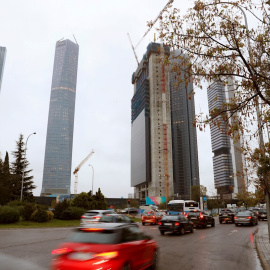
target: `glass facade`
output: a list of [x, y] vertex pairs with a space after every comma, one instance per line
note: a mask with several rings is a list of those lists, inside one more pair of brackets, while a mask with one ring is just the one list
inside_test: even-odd
[[[178, 197], [182, 199], [190, 199], [191, 190], [191, 186], [200, 185], [199, 172], [198, 156], [196, 127], [192, 126], [195, 120], [195, 109], [192, 80], [186, 86], [185, 82], [185, 78], [187, 75], [185, 71], [185, 65], [182, 66], [180, 58], [173, 61], [178, 67], [182, 67], [181, 72], [176, 73], [172, 71], [170, 73], [171, 110], [172, 132], [173, 165], [174, 187], [174, 194], [178, 194]], [[180, 55], [180, 51], [174, 51], [173, 57]], [[186, 58], [184, 54], [182, 58]], [[181, 84], [177, 82], [182, 81]]]
[[6, 54], [6, 48], [4, 47], [0, 47], [0, 93], [1, 91], [1, 87], [3, 74], [5, 62]]
[[71, 170], [72, 157], [73, 135], [76, 91], [77, 73], [78, 62], [79, 46], [68, 39], [56, 43], [53, 74], [50, 100], [50, 104], [47, 131], [45, 155], [43, 176], [42, 195], [49, 195], [70, 194]]

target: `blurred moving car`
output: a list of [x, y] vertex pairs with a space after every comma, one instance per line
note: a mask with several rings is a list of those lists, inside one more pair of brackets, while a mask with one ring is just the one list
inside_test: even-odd
[[254, 208], [249, 211], [252, 211], [254, 214], [255, 215], [257, 216], [258, 219], [259, 214], [258, 210], [259, 212], [259, 208]]
[[267, 210], [265, 209], [259, 209], [258, 212], [258, 220], [266, 220], [267, 218]]
[[51, 252], [55, 256], [51, 264], [51, 270], [79, 270], [108, 269], [112, 270], [125, 269], [145, 269], [151, 267], [151, 269], [157, 269], [158, 249], [156, 241], [152, 239], [152, 237], [146, 235], [137, 227], [131, 224], [123, 223], [95, 223], [90, 226], [86, 226], [76, 229], [66, 242], [59, 245], [59, 247]]
[[82, 216], [80, 221], [81, 225], [85, 225], [94, 223], [99, 222], [100, 218], [105, 215], [109, 214], [113, 214], [115, 212], [112, 210], [89, 210]]
[[166, 232], [180, 233], [181, 235], [185, 234], [186, 231], [193, 233], [194, 229], [194, 225], [193, 222], [189, 221], [188, 218], [183, 215], [166, 215], [160, 220], [158, 224], [159, 226], [159, 230], [162, 236]]
[[99, 222], [112, 223], [132, 223], [137, 225], [136, 223], [127, 216], [122, 214], [106, 214], [108, 215], [104, 215], [100, 218]]
[[161, 220], [162, 216], [162, 215], [157, 212], [151, 211], [150, 212], [146, 212], [142, 213], [141, 218], [142, 225], [146, 225], [144, 224], [149, 223], [153, 225], [158, 224], [159, 220]]
[[239, 212], [235, 215], [234, 220], [235, 226], [242, 225], [249, 225], [253, 226], [258, 224], [258, 219], [256, 215], [251, 211], [248, 210], [246, 211]]
[[219, 222], [221, 225], [224, 220], [226, 224], [228, 221], [234, 223], [234, 219], [235, 213], [233, 210], [229, 209], [221, 209], [219, 215]]
[[190, 210], [186, 215], [189, 220], [193, 222], [195, 228], [196, 227], [200, 227], [207, 228], [208, 225], [210, 225], [213, 227], [215, 227], [215, 221], [214, 216], [204, 211], [198, 210]]
[[138, 209], [132, 207], [130, 208], [126, 208], [122, 210], [119, 211], [119, 213], [124, 214], [128, 214], [135, 215], [139, 213]]

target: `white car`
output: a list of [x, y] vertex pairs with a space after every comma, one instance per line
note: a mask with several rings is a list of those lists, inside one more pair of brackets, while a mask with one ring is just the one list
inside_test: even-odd
[[100, 218], [105, 215], [112, 214], [116, 213], [115, 212], [111, 210], [89, 210], [82, 216], [80, 221], [81, 225], [85, 225], [99, 222]]

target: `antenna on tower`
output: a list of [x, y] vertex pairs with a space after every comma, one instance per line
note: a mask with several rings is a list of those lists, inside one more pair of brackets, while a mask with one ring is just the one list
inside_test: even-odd
[[78, 45], [77, 41], [74, 34], [73, 35], [73, 36], [77, 45]]

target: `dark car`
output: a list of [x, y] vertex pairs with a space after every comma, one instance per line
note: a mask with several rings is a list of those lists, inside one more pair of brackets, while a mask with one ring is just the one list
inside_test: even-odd
[[233, 210], [229, 209], [221, 209], [219, 215], [219, 223], [222, 224], [223, 220], [226, 224], [229, 220], [229, 222], [234, 223], [234, 219], [235, 213]]
[[67, 241], [51, 252], [56, 257], [52, 260], [51, 269], [56, 270], [84, 270], [109, 269], [113, 270], [124, 269], [145, 269], [151, 267], [151, 269], [157, 269], [158, 247], [156, 241], [142, 232], [140, 228], [131, 224], [123, 223], [95, 223], [88, 226], [80, 227], [73, 232]]
[[127, 216], [122, 214], [106, 214], [108, 215], [104, 215], [100, 218], [99, 222], [112, 223], [130, 223], [137, 224]]
[[206, 213], [205, 211], [195, 210], [190, 210], [186, 215], [189, 220], [193, 222], [195, 228], [196, 227], [200, 227], [207, 228], [208, 225], [210, 225], [213, 227], [215, 227], [215, 221], [214, 217], [210, 214]]
[[159, 226], [159, 230], [162, 236], [166, 232], [168, 232], [179, 233], [183, 235], [187, 231], [193, 233], [194, 227], [194, 226], [193, 222], [189, 221], [184, 215], [166, 215], [160, 220], [158, 224]]
[[259, 209], [258, 212], [258, 220], [266, 220], [267, 218], [267, 210], [265, 209]]
[[258, 219], [256, 215], [251, 211], [248, 210], [246, 211], [239, 212], [235, 215], [234, 220], [235, 226], [242, 225], [249, 225], [253, 226], [258, 224]]
[[138, 209], [132, 207], [130, 208], [126, 208], [122, 210], [118, 211], [122, 214], [128, 214], [135, 215], [139, 213]]
[[252, 211], [254, 214], [255, 215], [257, 216], [258, 219], [259, 214], [258, 210], [259, 212], [259, 208], [254, 208], [249, 211]]

